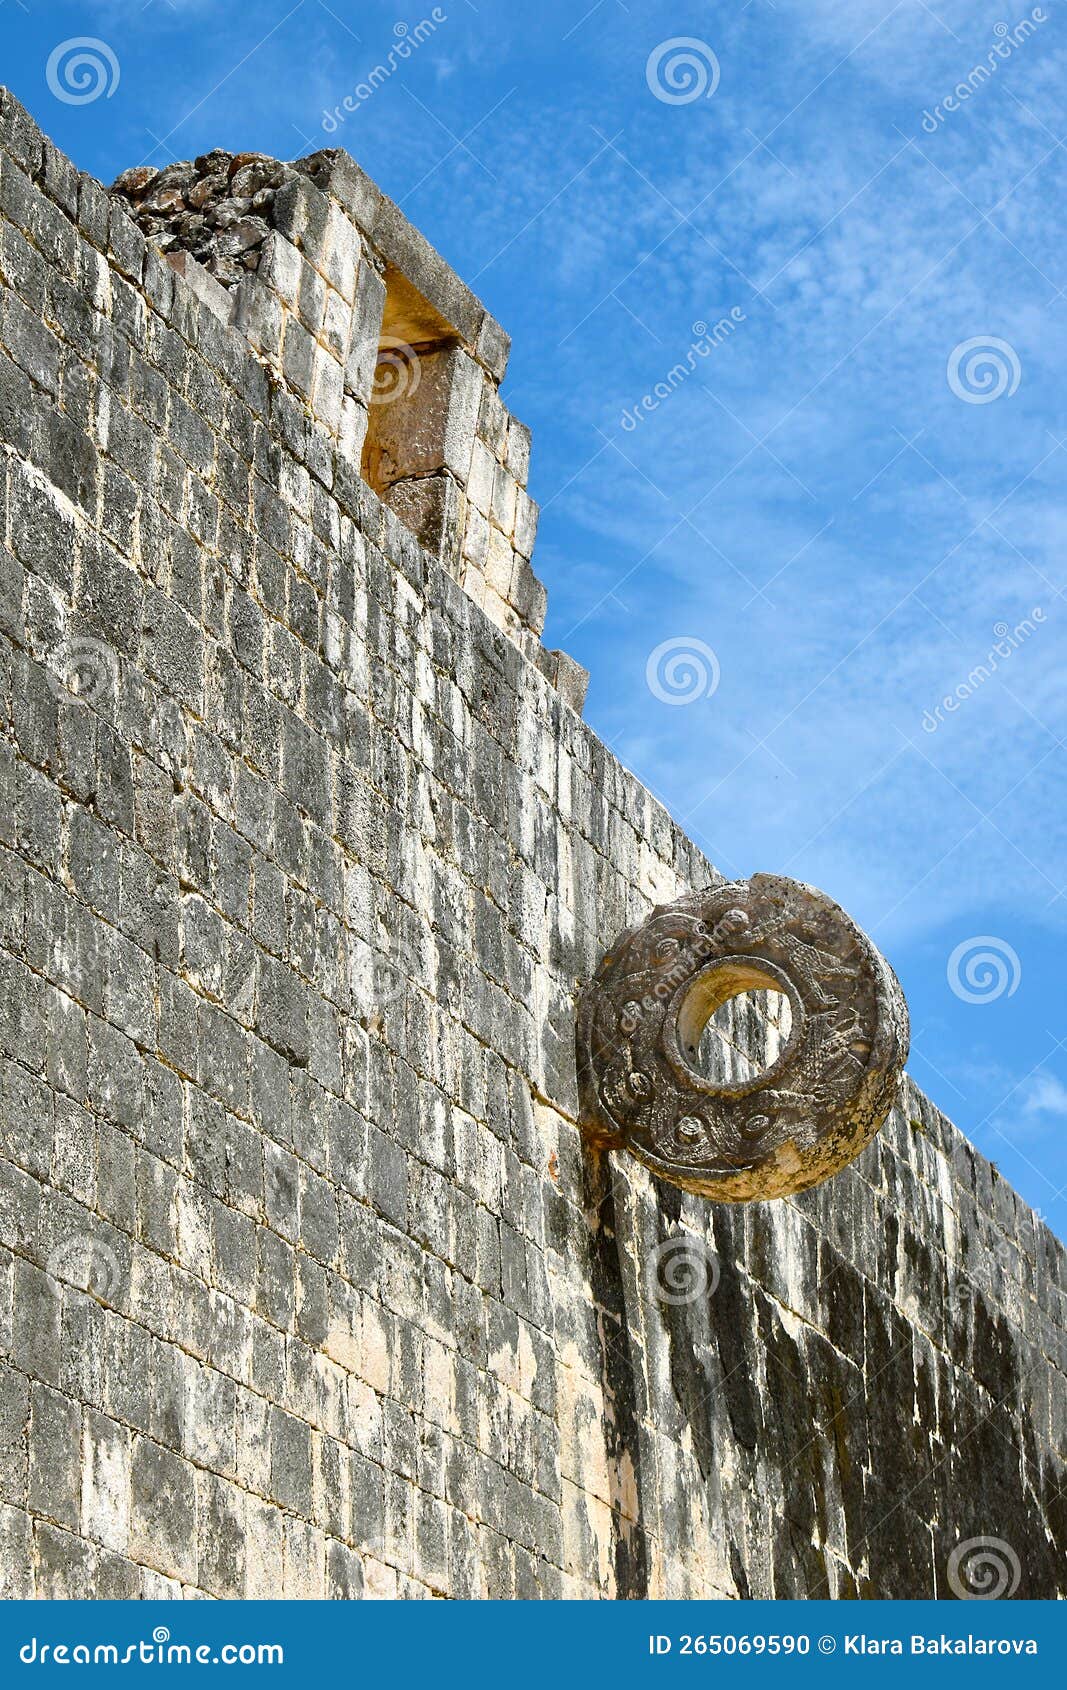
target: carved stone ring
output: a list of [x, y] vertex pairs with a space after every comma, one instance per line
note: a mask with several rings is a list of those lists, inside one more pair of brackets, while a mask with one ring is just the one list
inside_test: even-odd
[[889, 964], [839, 906], [809, 885], [759, 873], [748, 880], [723, 883], [656, 909], [612, 947], [582, 995], [578, 1020], [578, 1065], [583, 1131], [598, 1146], [626, 1148], [658, 1175], [690, 1191], [727, 1202], [781, 1197], [816, 1184], [848, 1164], [876, 1134], [894, 1103], [908, 1048], [908, 1016], [902, 990]]

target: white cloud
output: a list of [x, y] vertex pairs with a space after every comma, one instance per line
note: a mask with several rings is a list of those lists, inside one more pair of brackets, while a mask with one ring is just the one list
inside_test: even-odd
[[1034, 1076], [1027, 1089], [1022, 1107], [1025, 1114], [1036, 1115], [1067, 1116], [1067, 1087], [1056, 1077], [1045, 1070]]

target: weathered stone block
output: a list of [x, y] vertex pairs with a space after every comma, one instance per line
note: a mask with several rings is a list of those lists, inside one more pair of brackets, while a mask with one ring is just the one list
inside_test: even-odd
[[415, 536], [420, 544], [453, 573], [457, 569], [459, 542], [457, 510], [460, 495], [454, 480], [446, 471], [419, 479], [407, 479], [394, 483], [389, 490], [390, 506]]
[[135, 1438], [132, 1446], [129, 1536], [129, 1552], [136, 1559], [166, 1575], [190, 1582], [195, 1581], [196, 1561], [196, 1496], [194, 1470], [177, 1455], [144, 1438]]
[[130, 1433], [102, 1414], [90, 1410], [85, 1416], [83, 1446], [82, 1531], [91, 1541], [120, 1552], [126, 1550], [130, 1528]]

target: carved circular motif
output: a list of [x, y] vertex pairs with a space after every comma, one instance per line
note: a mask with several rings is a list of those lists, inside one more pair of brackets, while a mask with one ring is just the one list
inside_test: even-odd
[[[897, 977], [866, 936], [838, 905], [810, 886], [779, 876], [756, 874], [750, 880], [724, 883], [656, 908], [644, 923], [627, 931], [605, 957], [581, 998], [578, 1021], [578, 1064], [584, 1132], [601, 1146], [626, 1148], [660, 1176], [688, 1190], [728, 1202], [785, 1196], [820, 1182], [850, 1162], [876, 1133], [894, 1103], [908, 1047], [908, 1013]], [[703, 1031], [724, 1005], [749, 993], [775, 993], [780, 1012], [773, 1022], [747, 1013], [760, 1034], [761, 1058], [721, 1045], [712, 1064], [702, 1054]]]

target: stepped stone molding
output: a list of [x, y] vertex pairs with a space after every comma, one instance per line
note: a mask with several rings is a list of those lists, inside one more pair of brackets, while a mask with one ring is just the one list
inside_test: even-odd
[[[774, 1203], [713, 1204], [582, 1138], [574, 1037], [576, 998], [611, 936], [721, 876], [567, 703], [568, 664], [511, 628], [478, 566], [458, 580], [452, 535], [431, 548], [368, 479], [344, 420], [375, 372], [334, 355], [331, 327], [363, 287], [408, 326], [419, 298], [445, 317], [482, 387], [470, 471], [490, 529], [489, 462], [521, 479], [525, 442], [493, 388], [502, 359], [457, 280], [432, 293], [421, 242], [341, 155], [286, 193], [361, 253], [354, 283], [305, 232], [269, 226], [258, 263], [228, 288], [190, 253], [161, 253], [115, 196], [70, 164], [4, 90], [0, 120], [0, 1588], [3, 1597], [952, 1597], [960, 1544], [998, 1537], [1018, 1560], [1017, 1598], [1065, 1595], [1067, 1265], [1061, 1244], [994, 1168], [909, 1080], [877, 1137], [830, 1181]], [[230, 312], [244, 288], [264, 288], [258, 344]], [[448, 522], [461, 520], [457, 469], [436, 476]], [[701, 1270], [679, 1291], [679, 1256]]]

